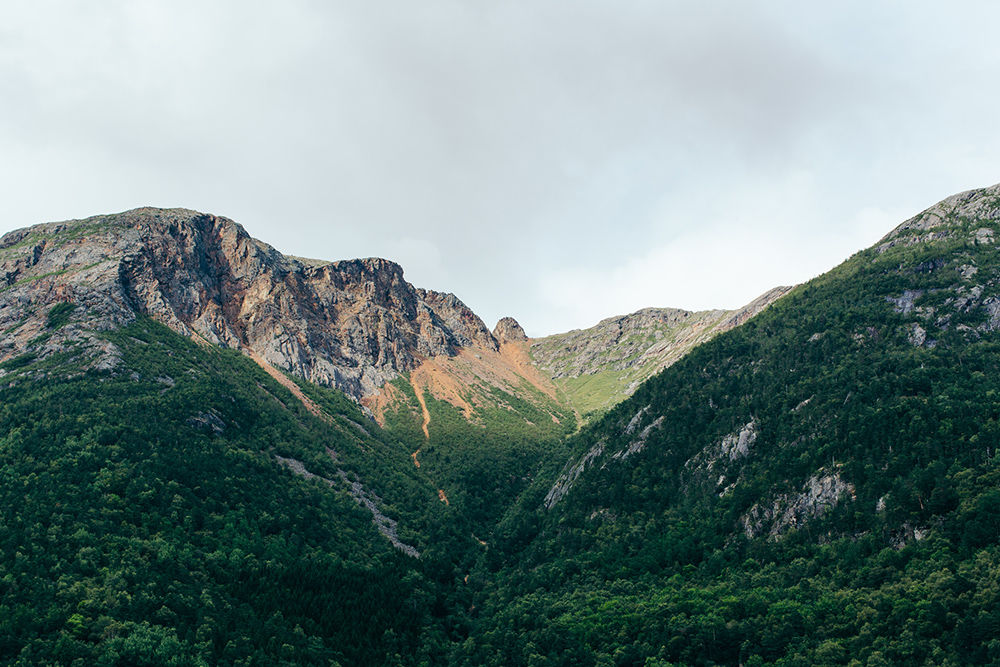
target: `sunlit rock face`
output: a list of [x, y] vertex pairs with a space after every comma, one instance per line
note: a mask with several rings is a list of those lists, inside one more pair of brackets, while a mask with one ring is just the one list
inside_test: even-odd
[[[71, 340], [93, 349], [96, 362], [113, 365], [113, 354], [92, 332], [121, 326], [144, 314], [186, 335], [212, 343], [254, 353], [272, 365], [309, 380], [338, 388], [357, 399], [375, 392], [383, 383], [417, 366], [423, 358], [454, 354], [467, 345], [497, 350], [497, 342], [479, 318], [455, 296], [415, 288], [404, 279], [401, 266], [379, 258], [324, 262], [289, 257], [250, 236], [242, 227], [229, 219], [188, 210], [143, 208], [116, 214], [60, 223], [49, 223], [7, 233], [0, 241], [0, 326], [7, 333], [0, 342], [0, 360], [26, 353], [49, 355]], [[63, 302], [57, 313], [65, 322], [50, 323], [49, 310]]]

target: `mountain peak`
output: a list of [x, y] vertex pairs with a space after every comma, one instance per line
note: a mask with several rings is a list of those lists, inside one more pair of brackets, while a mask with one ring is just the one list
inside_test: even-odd
[[935, 240], [949, 236], [948, 228], [957, 221], [968, 220], [988, 221], [1000, 219], [1000, 184], [987, 187], [965, 191], [948, 197], [902, 223], [880, 240], [876, 248], [880, 254], [889, 248], [900, 244], [907, 246], [923, 241]]
[[[8, 233], [0, 241], [0, 327], [9, 333], [0, 343], [0, 360], [26, 353], [43, 334], [49, 333], [52, 353], [69, 339], [100, 349], [93, 331], [124, 326], [139, 316], [149, 316], [184, 335], [248, 352], [276, 367], [315, 382], [336, 387], [358, 399], [377, 391], [385, 382], [416, 367], [422, 359], [438, 355], [451, 356], [472, 345], [496, 349], [496, 342], [480, 319], [453, 295], [420, 290], [405, 281], [400, 265], [378, 257], [324, 263], [288, 257], [250, 235], [231, 219], [190, 210], [145, 207], [114, 214], [35, 226]], [[74, 304], [72, 317], [55, 332], [47, 325], [46, 314], [58, 301]]]
[[520, 324], [513, 317], [504, 317], [498, 321], [493, 331], [493, 335], [497, 342], [501, 345], [512, 342], [523, 342], [529, 339]]

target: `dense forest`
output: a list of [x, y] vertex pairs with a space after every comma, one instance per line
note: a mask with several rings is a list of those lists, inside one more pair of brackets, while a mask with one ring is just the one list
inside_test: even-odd
[[[0, 365], [0, 494], [0, 662], [18, 665], [837, 665], [955, 665], [1000, 664], [1000, 263], [993, 240], [1000, 208], [994, 197], [977, 217], [958, 207], [936, 223], [920, 217], [884, 242], [791, 292], [748, 323], [713, 339], [646, 383], [606, 414], [574, 434], [572, 414], [555, 421], [526, 403], [481, 413], [470, 422], [452, 405], [426, 397], [433, 427], [425, 437], [417, 409], [403, 405], [381, 428], [341, 393], [299, 380], [280, 382], [238, 352], [194, 342], [147, 318], [101, 334], [121, 359], [101, 370], [75, 345], [48, 357], [25, 354]], [[64, 301], [48, 310], [48, 336], [61, 329], [78, 306]], [[413, 390], [403, 376], [395, 384], [403, 395]]]
[[[381, 664], [420, 656], [426, 645], [443, 646], [445, 597], [458, 567], [446, 545], [455, 541], [460, 520], [438, 502], [433, 489], [413, 471], [401, 445], [368, 422], [355, 405], [335, 392], [311, 386], [310, 393], [326, 413], [322, 419], [240, 353], [195, 344], [158, 324], [143, 320], [107, 336], [121, 350], [127, 374], [80, 369], [81, 358], [71, 350], [42, 361], [20, 358], [7, 362], [0, 394], [3, 512], [0, 528], [0, 663], [26, 665]], [[423, 552], [416, 560], [391, 546], [373, 527], [371, 514], [342, 490], [293, 474], [277, 457], [303, 462], [310, 473], [337, 481], [337, 468], [379, 497], [382, 511], [398, 520], [399, 538]], [[66, 308], [58, 305], [49, 314], [55, 328]]]
[[[494, 395], [492, 404], [478, 407], [469, 419], [459, 408], [426, 392], [422, 397], [428, 411], [427, 436], [422, 432], [422, 415], [412, 387], [404, 377], [393, 383], [405, 400], [398, 402], [387, 415], [386, 429], [404, 442], [413, 442], [422, 474], [442, 489], [451, 502], [456, 502], [464, 518], [471, 523], [477, 535], [488, 535], [506, 508], [538, 477], [549, 479], [544, 473], [556, 462], [561, 463], [569, 454], [566, 444], [566, 437], [576, 431], [577, 419], [571, 411], [552, 402], [538, 401], [549, 410], [556, 411], [556, 417], [534, 403], [494, 387], [488, 389]], [[523, 392], [541, 392], [525, 383], [519, 388]]]
[[[1000, 266], [994, 248], [969, 238], [982, 221], [956, 222], [953, 240], [885, 252], [867, 251], [790, 295], [744, 326], [717, 338], [650, 382], [572, 443], [579, 459], [598, 451], [566, 496], [545, 510], [546, 485], [537, 485], [502, 522], [495, 547], [477, 573], [483, 582], [481, 630], [462, 654], [468, 663], [585, 664], [990, 664], [1000, 659], [1000, 559], [1000, 471], [996, 456], [1000, 433], [1000, 349], [987, 309], [971, 307], [970, 294], [988, 300], [996, 293]], [[628, 447], [652, 423], [643, 449], [630, 454]], [[734, 448], [741, 431], [752, 434], [744, 452]], [[914, 337], [915, 324], [926, 332], [923, 340]], [[904, 292], [914, 303], [899, 307]]]

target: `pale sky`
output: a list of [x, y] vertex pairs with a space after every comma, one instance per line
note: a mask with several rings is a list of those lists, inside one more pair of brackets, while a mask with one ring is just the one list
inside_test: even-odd
[[534, 336], [592, 325], [605, 317], [655, 305], [695, 309], [740, 306], [775, 285], [799, 283], [832, 267], [912, 215], [952, 193], [1000, 182], [1000, 2], [713, 2], [534, 0], [520, 2], [338, 1], [4, 0], [0, 13], [0, 232], [41, 222], [77, 218], [142, 206], [185, 207], [230, 217], [284, 253], [327, 259], [380, 256], [398, 261], [416, 286], [455, 293], [490, 325], [511, 314]]

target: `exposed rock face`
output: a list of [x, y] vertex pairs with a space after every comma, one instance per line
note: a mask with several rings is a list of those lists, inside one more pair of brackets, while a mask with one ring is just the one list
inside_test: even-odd
[[641, 452], [645, 445], [652, 431], [661, 427], [664, 420], [664, 416], [659, 416], [654, 421], [649, 424], [631, 441], [629, 443], [626, 448], [617, 452], [612, 455], [613, 459], [623, 460], [634, 454]]
[[732, 461], [747, 456], [757, 437], [757, 426], [755, 420], [751, 420], [737, 433], [731, 434], [725, 437], [720, 444], [721, 453]]
[[705, 486], [710, 485], [720, 497], [732, 491], [742, 479], [741, 466], [730, 465], [750, 456], [759, 434], [759, 428], [756, 419], [751, 418], [749, 422], [715, 442], [707, 446], [685, 462], [684, 471], [687, 485], [698, 484]]
[[989, 253], [1000, 225], [1000, 184], [986, 188], [960, 193], [944, 200], [900, 225], [882, 239], [875, 249], [880, 255], [895, 246], [912, 247], [919, 252], [933, 252], [939, 247], [941, 253], [905, 270], [933, 280], [934, 286], [920, 289], [908, 289], [899, 294], [884, 295], [894, 313], [903, 316], [901, 330], [914, 347], [932, 349], [948, 331], [960, 332], [969, 340], [1000, 329], [1000, 281], [995, 276], [992, 258]]
[[[875, 249], [881, 253], [896, 245], [909, 246], [919, 243], [931, 242], [947, 237], [955, 231], [954, 222], [959, 219], [1000, 221], [1000, 183], [991, 187], [963, 192], [949, 197], [901, 224], [881, 240]], [[994, 237], [991, 228], [983, 227], [973, 231], [971, 237], [977, 243], [991, 243]]]
[[93, 367], [111, 370], [121, 364], [118, 349], [94, 333], [124, 325], [143, 314], [183, 334], [213, 344], [240, 349], [262, 364], [341, 390], [372, 408], [376, 416], [395, 399], [381, 389], [400, 374], [408, 373], [434, 395], [461, 408], [469, 419], [478, 405], [497, 401], [494, 389], [544, 402], [575, 401], [571, 390], [565, 400], [552, 383], [603, 372], [615, 373], [609, 392], [599, 393], [599, 407], [606, 407], [630, 394], [641, 382], [716, 333], [739, 324], [788, 290], [781, 287], [739, 311], [692, 312], [667, 309], [646, 309], [632, 315], [606, 320], [592, 329], [531, 341], [514, 318], [502, 318], [493, 332], [454, 295], [415, 288], [405, 280], [400, 265], [376, 258], [326, 262], [290, 257], [249, 236], [241, 226], [228, 219], [184, 209], [141, 208], [117, 214], [35, 226], [5, 234], [0, 245], [0, 362], [25, 353], [46, 356], [73, 342], [93, 355]]
[[589, 467], [603, 454], [605, 442], [602, 440], [596, 444], [576, 462], [568, 463], [564, 470], [547, 493], [544, 501], [544, 507], [549, 510], [570, 491], [573, 485], [583, 472]]
[[493, 331], [493, 337], [501, 344], [505, 344], [511, 342], [525, 342], [529, 340], [520, 324], [513, 317], [504, 317], [498, 322]]
[[803, 525], [811, 518], [820, 516], [834, 507], [846, 496], [854, 496], [855, 488], [851, 483], [844, 481], [836, 471], [821, 470], [807, 480], [802, 491], [797, 494], [784, 494], [777, 497], [769, 506], [759, 503], [754, 505], [740, 520], [747, 538], [752, 538], [767, 532], [772, 539], [789, 529]]
[[713, 323], [722, 317], [724, 311], [710, 311], [699, 313], [676, 309], [647, 308], [631, 314], [607, 319], [588, 329], [572, 331], [534, 340], [532, 346], [532, 354], [540, 366], [549, 370], [556, 379], [591, 374], [607, 368], [622, 370], [642, 363], [642, 358], [654, 356], [671, 342], [667, 333], [683, 328], [693, 331], [703, 330], [709, 322]]
[[551, 370], [554, 378], [573, 377], [598, 372], [606, 369], [623, 370], [652, 363], [656, 365], [683, 356], [683, 352], [717, 334], [741, 324], [778, 298], [790, 291], [791, 287], [777, 287], [742, 308], [733, 311], [717, 310], [696, 312], [667, 308], [646, 308], [631, 314], [603, 320], [592, 328], [574, 331], [533, 340], [531, 352], [541, 367]]
[[64, 300], [77, 306], [52, 340], [56, 350], [68, 339], [97, 344], [89, 331], [124, 325], [143, 313], [180, 332], [217, 344], [252, 352], [274, 366], [319, 383], [334, 386], [357, 398], [373, 393], [383, 383], [417, 366], [424, 357], [453, 354], [470, 345], [496, 350], [499, 345], [479, 318], [453, 295], [417, 289], [404, 280], [402, 268], [388, 260], [373, 258], [324, 263], [290, 258], [250, 236], [232, 220], [187, 210], [142, 208], [120, 214], [36, 226], [8, 233], [0, 241], [0, 329], [7, 332], [0, 344], [0, 360], [22, 354], [39, 335], [53, 329], [45, 316], [54, 304]]
[[[356, 479], [352, 479], [343, 469], [337, 468], [336, 472], [339, 479], [346, 487], [352, 498], [372, 514], [372, 522], [378, 531], [389, 540], [394, 547], [411, 557], [420, 558], [420, 552], [414, 547], [401, 541], [398, 535], [398, 522], [385, 515], [381, 510], [382, 499], [367, 489]], [[298, 475], [308, 479], [319, 479], [330, 487], [336, 486], [333, 480], [315, 474], [309, 471], [303, 462], [293, 458], [287, 458], [275, 455], [277, 461]], [[337, 462], [336, 453], [328, 448], [327, 453], [333, 461]]]

